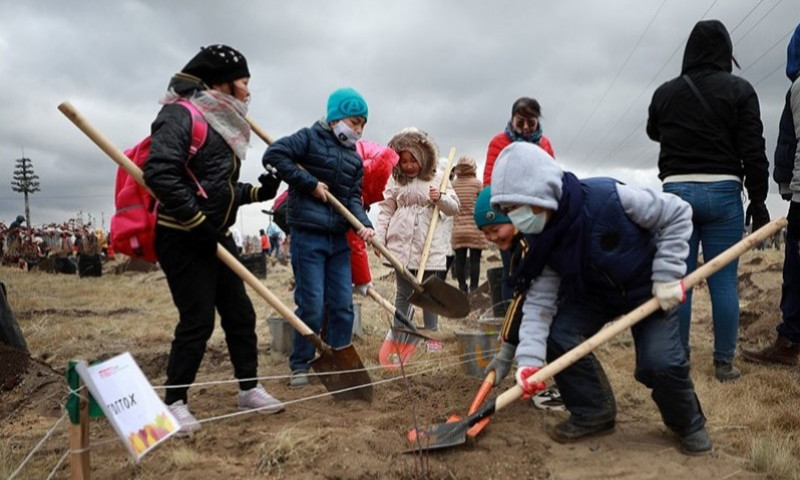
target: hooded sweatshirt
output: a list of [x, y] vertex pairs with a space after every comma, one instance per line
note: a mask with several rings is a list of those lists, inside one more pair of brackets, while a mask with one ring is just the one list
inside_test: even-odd
[[798, 138], [800, 138], [800, 25], [798, 25], [789, 43], [787, 50], [787, 57], [786, 74], [792, 83], [786, 95], [785, 107], [780, 119], [778, 136], [774, 159], [775, 163], [773, 178], [779, 185], [781, 194], [786, 198], [790, 198], [795, 202], [800, 202], [800, 149], [798, 149]]
[[[768, 167], [758, 98], [754, 89], [747, 81], [732, 74], [732, 45], [729, 34], [722, 23], [716, 20], [697, 22], [689, 37], [684, 54], [681, 75], [663, 84], [655, 91], [649, 109], [649, 116], [646, 129], [649, 137], [661, 144], [658, 165], [661, 179], [676, 175], [732, 175], [742, 179], [752, 202], [764, 202], [768, 189]], [[682, 75], [689, 75], [713, 112], [707, 111]]]

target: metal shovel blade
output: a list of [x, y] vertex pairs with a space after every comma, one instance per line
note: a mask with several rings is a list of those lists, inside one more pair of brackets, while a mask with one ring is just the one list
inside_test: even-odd
[[468, 316], [470, 311], [468, 298], [464, 293], [457, 288], [436, 277], [432, 276], [424, 280], [421, 284], [419, 289], [415, 289], [409, 299], [409, 302], [423, 309], [446, 317], [455, 318], [460, 318]]
[[339, 348], [320, 349], [318, 356], [310, 362], [311, 367], [320, 374], [318, 378], [328, 391], [338, 400], [350, 400], [355, 399], [371, 402], [373, 397], [373, 388], [371, 378], [365, 369], [360, 358], [352, 344]]
[[467, 432], [482, 420], [491, 416], [496, 411], [495, 407], [497, 399], [493, 400], [484, 404], [474, 413], [470, 415], [465, 419], [458, 421], [433, 425], [424, 430], [417, 430], [417, 444], [412, 448], [402, 453], [411, 453], [422, 450], [430, 450], [448, 448], [464, 444], [467, 440]]

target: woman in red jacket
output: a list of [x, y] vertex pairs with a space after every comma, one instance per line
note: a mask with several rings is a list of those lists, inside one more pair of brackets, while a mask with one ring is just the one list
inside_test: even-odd
[[[491, 186], [491, 179], [495, 161], [502, 150], [513, 142], [524, 142], [533, 143], [537, 145], [555, 159], [555, 156], [549, 139], [542, 134], [542, 128], [539, 120], [541, 116], [541, 109], [538, 101], [528, 97], [519, 97], [512, 106], [512, 116], [504, 131], [498, 134], [490, 141], [487, 151], [483, 177], [483, 187]], [[510, 253], [501, 249], [502, 269], [502, 278], [507, 278], [509, 269]], [[501, 297], [504, 302], [512, 299], [512, 292], [504, 280], [501, 283]]]
[[547, 152], [551, 157], [555, 158], [551, 144], [548, 138], [543, 135], [540, 121], [541, 113], [540, 105], [537, 100], [527, 97], [521, 97], [515, 101], [512, 107], [512, 116], [504, 131], [498, 134], [490, 141], [487, 151], [483, 177], [483, 187], [491, 185], [491, 176], [496, 158], [503, 149], [513, 142], [521, 141], [536, 144]]

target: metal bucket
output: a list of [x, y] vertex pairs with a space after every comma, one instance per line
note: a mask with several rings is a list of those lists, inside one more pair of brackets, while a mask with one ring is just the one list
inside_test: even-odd
[[466, 374], [479, 378], [484, 378], [484, 369], [490, 363], [494, 356], [500, 345], [498, 334], [482, 331], [478, 332], [474, 331], [470, 332], [455, 332], [459, 356]]
[[286, 320], [281, 317], [268, 317], [267, 321], [272, 339], [271, 342], [271, 352], [282, 354], [287, 356], [291, 353], [292, 347], [292, 335], [294, 331], [291, 325]]

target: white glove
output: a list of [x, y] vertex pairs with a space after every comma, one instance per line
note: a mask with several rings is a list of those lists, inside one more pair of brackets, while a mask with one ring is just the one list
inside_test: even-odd
[[354, 285], [354, 292], [355, 292], [363, 296], [367, 296], [368, 294], [368, 289], [374, 286], [371, 282], [369, 282], [365, 284]]
[[682, 279], [670, 282], [653, 282], [652, 293], [657, 299], [662, 310], [669, 310], [683, 303], [686, 299], [686, 290]]
[[523, 399], [528, 399], [535, 395], [539, 392], [546, 389], [546, 384], [542, 381], [535, 381], [528, 379], [533, 375], [541, 368], [532, 366], [519, 366], [515, 374], [516, 384], [523, 389]]

